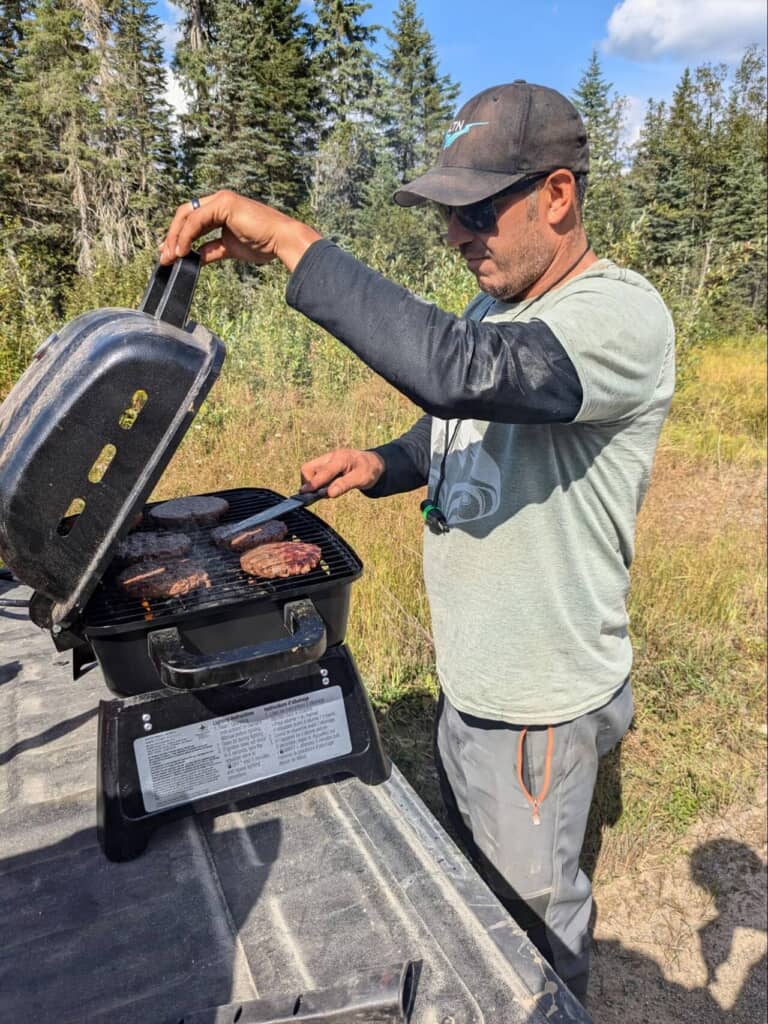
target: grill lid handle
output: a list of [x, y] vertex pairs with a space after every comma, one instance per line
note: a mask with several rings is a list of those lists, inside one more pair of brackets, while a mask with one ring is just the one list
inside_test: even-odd
[[178, 259], [173, 264], [166, 266], [157, 264], [139, 306], [139, 310], [179, 328], [183, 328], [188, 316], [200, 267], [200, 257], [192, 250], [188, 255]]
[[211, 654], [202, 654], [190, 651], [186, 646], [177, 627], [171, 627], [150, 632], [147, 637], [149, 654], [158, 671], [162, 684], [171, 689], [184, 690], [213, 687], [246, 680], [252, 683], [268, 682], [271, 673], [304, 665], [320, 658], [326, 650], [326, 626], [309, 598], [287, 603], [284, 607], [284, 622], [289, 635], [279, 639]]

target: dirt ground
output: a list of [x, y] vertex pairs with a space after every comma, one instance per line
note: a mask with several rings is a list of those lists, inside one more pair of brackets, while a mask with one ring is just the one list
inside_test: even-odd
[[673, 854], [646, 857], [631, 875], [595, 886], [596, 913], [589, 1009], [596, 1024], [762, 1024], [767, 1020], [766, 990], [767, 909], [766, 902], [766, 791], [749, 807], [731, 810], [724, 817], [697, 824]]

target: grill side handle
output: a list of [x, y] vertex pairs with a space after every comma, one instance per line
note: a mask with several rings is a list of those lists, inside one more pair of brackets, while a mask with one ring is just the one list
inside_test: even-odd
[[278, 671], [295, 668], [319, 659], [326, 651], [326, 625], [309, 598], [286, 603], [284, 610], [284, 622], [289, 634], [279, 639], [211, 654], [203, 654], [189, 650], [176, 626], [150, 632], [147, 637], [149, 655], [156, 667], [163, 685], [171, 689], [184, 690], [213, 687], [247, 680], [252, 683], [267, 681], [270, 675]]

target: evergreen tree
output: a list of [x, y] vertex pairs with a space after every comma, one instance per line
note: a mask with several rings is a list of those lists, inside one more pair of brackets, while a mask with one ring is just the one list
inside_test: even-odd
[[181, 38], [176, 47], [172, 63], [172, 67], [187, 98], [188, 112], [179, 116], [181, 132], [181, 178], [188, 192], [199, 190], [197, 169], [202, 155], [210, 146], [212, 67], [212, 54], [216, 31], [216, 0], [171, 0], [184, 11], [181, 23]]
[[449, 76], [440, 76], [435, 49], [431, 36], [418, 13], [415, 0], [400, 0], [394, 15], [394, 28], [386, 31], [391, 44], [382, 65], [386, 81], [379, 116], [384, 128], [390, 150], [394, 156], [399, 182], [407, 180], [433, 160], [442, 140], [446, 124], [450, 119], [460, 86], [452, 83]]
[[766, 79], [765, 52], [753, 47], [746, 51], [736, 71], [723, 120], [724, 157], [722, 180], [713, 208], [713, 226], [715, 235], [724, 243], [738, 246], [742, 261], [732, 285], [732, 304], [737, 307], [747, 307], [758, 320], [765, 312], [766, 294], [765, 262], [768, 239], [768, 125], [766, 117]]
[[589, 185], [583, 213], [585, 225], [591, 244], [601, 255], [609, 255], [628, 227], [629, 215], [628, 198], [620, 151], [626, 100], [611, 93], [613, 86], [604, 79], [596, 51], [593, 51], [590, 61], [579, 82], [572, 101], [580, 112], [587, 131], [590, 150]]
[[355, 218], [363, 200], [363, 190], [375, 167], [379, 143], [371, 122], [371, 97], [374, 87], [374, 56], [370, 47], [375, 37], [375, 28], [361, 24], [360, 19], [371, 5], [350, 0], [316, 0], [315, 11], [317, 21], [313, 31], [315, 47], [314, 67], [320, 81], [322, 120], [314, 163], [309, 208], [312, 221], [322, 232], [332, 234], [349, 244], [355, 232]]
[[675, 266], [679, 268], [678, 280], [681, 292], [690, 286], [687, 273], [700, 240], [696, 191], [697, 187], [696, 167], [701, 143], [698, 120], [698, 109], [694, 79], [689, 69], [685, 69], [668, 109], [664, 104], [650, 104], [641, 134], [633, 176], [636, 197], [641, 208], [648, 211], [648, 229], [653, 263], [662, 266]]
[[111, 87], [113, 119], [108, 129], [111, 191], [122, 204], [122, 214], [116, 203], [110, 212], [113, 224], [121, 226], [113, 235], [120, 240], [114, 255], [124, 259], [137, 247], [148, 247], [152, 242], [154, 229], [159, 228], [176, 202], [176, 156], [172, 145], [170, 123], [171, 110], [166, 100], [167, 82], [158, 19], [152, 14], [148, 0], [118, 0], [114, 13], [112, 57], [113, 71]]
[[17, 161], [25, 148], [24, 141], [28, 124], [20, 108], [17, 91], [17, 64], [19, 57], [24, 26], [24, 17], [30, 10], [27, 2], [4, 3], [0, 8], [0, 218], [9, 219], [24, 185], [19, 179], [19, 165]]
[[372, 4], [355, 0], [316, 0], [314, 7], [316, 20], [313, 31], [315, 49], [314, 66], [321, 83], [323, 108], [326, 122], [323, 127], [323, 134], [327, 134], [339, 122], [358, 119], [369, 112], [374, 75], [374, 58], [372, 48], [375, 41], [376, 27], [363, 25], [360, 20]]
[[36, 250], [42, 265], [65, 275], [76, 259], [82, 269], [91, 264], [96, 233], [91, 203], [93, 171], [99, 156], [89, 145], [100, 114], [91, 89], [96, 65], [93, 52], [87, 44], [83, 22], [83, 9], [77, 1], [37, 0], [28, 10], [18, 47], [10, 92], [3, 105], [1, 172], [5, 197], [24, 229], [24, 244]]
[[316, 128], [318, 83], [311, 64], [309, 27], [296, 0], [217, 0], [215, 38], [211, 48], [210, 117], [206, 146], [196, 171], [201, 190], [210, 191], [226, 186], [288, 209], [293, 209], [306, 194], [313, 132]]
[[18, 55], [20, 41], [24, 30], [24, 17], [29, 13], [29, 0], [11, 0], [0, 5], [0, 83], [4, 89], [11, 80]]

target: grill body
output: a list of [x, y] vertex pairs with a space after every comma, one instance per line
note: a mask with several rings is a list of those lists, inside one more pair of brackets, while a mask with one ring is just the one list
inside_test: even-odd
[[[184, 529], [193, 539], [193, 549], [188, 557], [206, 566], [212, 586], [180, 597], [143, 602], [120, 591], [112, 570], [108, 571], [83, 612], [81, 632], [101, 666], [107, 686], [117, 695], [132, 696], [157, 690], [164, 686], [185, 689], [234, 682], [265, 682], [275, 673], [313, 661], [323, 651], [307, 644], [302, 655], [286, 628], [286, 614], [300, 604], [310, 617], [313, 610], [325, 631], [324, 649], [344, 642], [350, 603], [351, 584], [362, 574], [362, 564], [348, 544], [329, 526], [303, 508], [284, 516], [291, 537], [321, 546], [321, 564], [306, 575], [273, 580], [251, 577], [241, 571], [237, 554], [215, 548], [210, 539], [211, 527]], [[281, 502], [282, 496], [268, 489], [244, 488], [215, 493], [229, 502], [229, 511], [221, 522], [234, 522]], [[285, 658], [269, 659], [270, 645], [281, 642], [295, 660], [286, 665]], [[168, 636], [175, 656], [168, 658]], [[142, 529], [153, 529], [148, 516]]]

